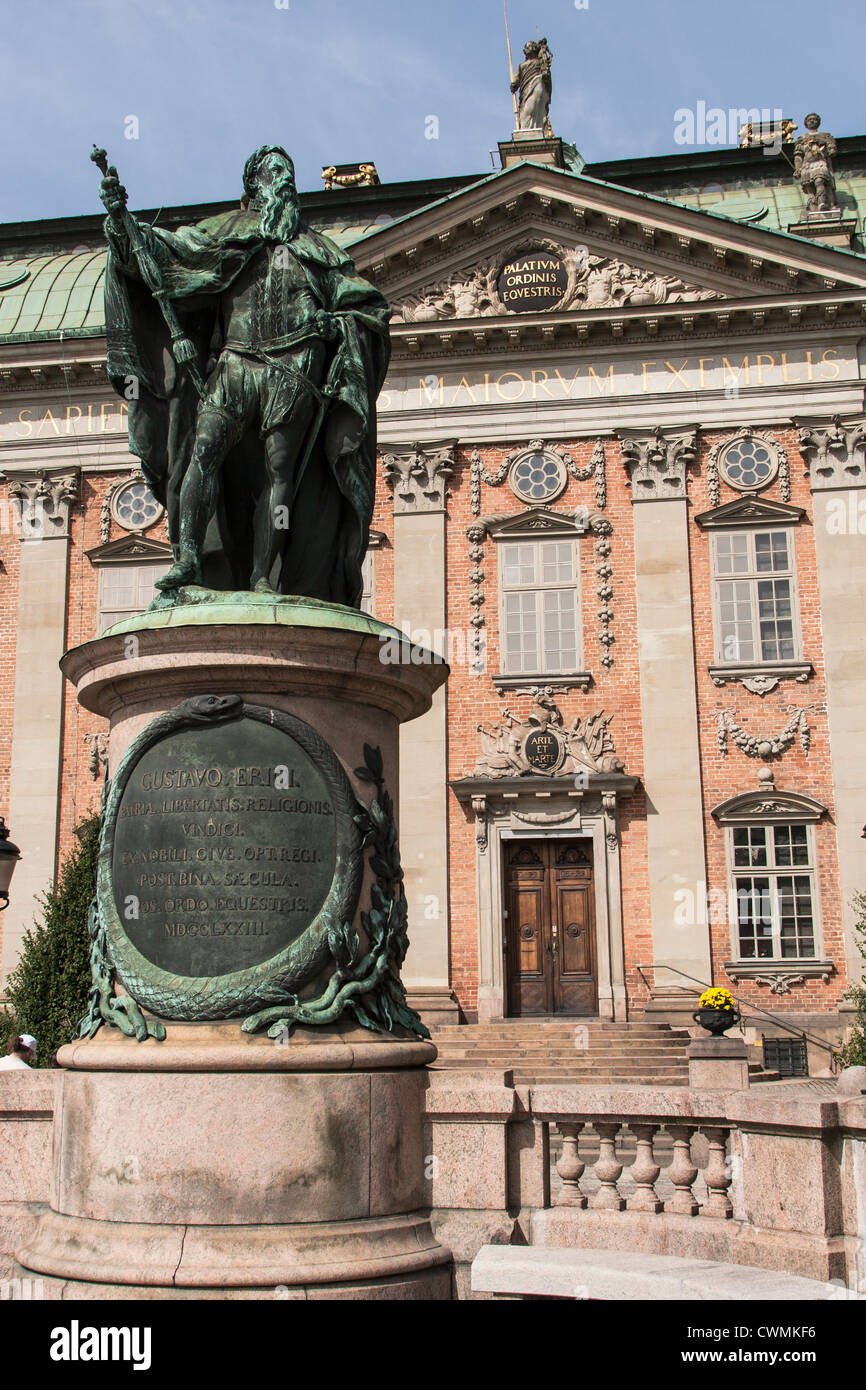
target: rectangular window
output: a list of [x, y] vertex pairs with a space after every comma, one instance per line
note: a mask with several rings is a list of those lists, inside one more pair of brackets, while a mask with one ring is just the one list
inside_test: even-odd
[[718, 660], [723, 663], [784, 661], [797, 659], [794, 604], [793, 538], [788, 531], [718, 533], [714, 538], [715, 580], [718, 621]]
[[576, 542], [565, 541], [503, 543], [500, 562], [502, 585], [502, 621], [501, 640], [503, 673], [511, 675], [548, 675], [578, 672], [582, 656], [579, 635], [578, 564]]
[[100, 568], [98, 634], [101, 635], [114, 624], [144, 612], [156, 596], [155, 581], [168, 571], [170, 564], [169, 560], [146, 565], [122, 564], [106, 564]]
[[814, 892], [814, 869], [810, 830], [805, 825], [736, 827], [731, 831], [740, 959], [805, 959], [816, 955]]

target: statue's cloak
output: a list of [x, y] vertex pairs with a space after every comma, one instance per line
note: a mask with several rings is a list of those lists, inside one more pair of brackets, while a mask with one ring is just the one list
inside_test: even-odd
[[[357, 275], [352, 261], [330, 240], [303, 225], [289, 247], [303, 267], [312, 295], [323, 310], [338, 316], [342, 329], [342, 358], [332, 410], [341, 405], [354, 413], [364, 427], [357, 450], [334, 459], [326, 454], [326, 428], [320, 430], [296, 498], [280, 591], [359, 607], [362, 589], [361, 566], [368, 547], [376, 477], [376, 403], [390, 361], [389, 304], [374, 287]], [[116, 392], [129, 402], [129, 446], [155, 496], [167, 507], [170, 540], [177, 551], [178, 497], [194, 439], [198, 397], [190, 374], [174, 362], [168, 329], [157, 304], [113, 234], [110, 218], [106, 225], [109, 247], [105, 281], [108, 373]], [[220, 351], [220, 296], [264, 245], [257, 215], [240, 209], [173, 232], [155, 228], [141, 228], [204, 377]], [[203, 582], [216, 589], [248, 589], [251, 570], [252, 512], [264, 482], [262, 441], [253, 429], [229, 455], [223, 469], [216, 515], [209, 529], [203, 557]], [[304, 567], [291, 560], [296, 528], [312, 556], [307, 529], [327, 518], [327, 529], [316, 537], [317, 563]], [[341, 345], [328, 344], [329, 365]], [[288, 313], [285, 332], [294, 328]]]

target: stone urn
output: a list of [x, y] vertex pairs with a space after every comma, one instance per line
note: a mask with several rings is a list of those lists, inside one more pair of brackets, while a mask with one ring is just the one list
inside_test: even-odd
[[732, 1027], [740, 1021], [741, 1015], [737, 1009], [728, 1009], [702, 1008], [693, 1014], [693, 1020], [715, 1037], [721, 1037]]

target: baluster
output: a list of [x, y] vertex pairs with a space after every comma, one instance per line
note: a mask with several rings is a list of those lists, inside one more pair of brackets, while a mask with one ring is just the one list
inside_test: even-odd
[[661, 1169], [654, 1161], [653, 1152], [653, 1137], [661, 1126], [651, 1123], [639, 1123], [629, 1121], [629, 1128], [635, 1137], [637, 1148], [636, 1158], [630, 1169], [630, 1176], [636, 1185], [636, 1191], [628, 1198], [627, 1206], [629, 1210], [657, 1213], [663, 1211], [663, 1204], [655, 1192], [655, 1183], [659, 1176]]
[[617, 1182], [623, 1171], [623, 1165], [616, 1159], [615, 1141], [621, 1127], [620, 1121], [610, 1122], [593, 1120], [593, 1126], [599, 1136], [600, 1148], [600, 1155], [594, 1169], [601, 1185], [589, 1202], [590, 1208], [620, 1211], [624, 1209], [625, 1203], [617, 1187]]
[[726, 1157], [726, 1143], [730, 1130], [723, 1127], [710, 1127], [702, 1126], [702, 1131], [707, 1137], [709, 1148], [709, 1159], [704, 1175], [708, 1191], [708, 1199], [701, 1211], [701, 1215], [722, 1219], [730, 1219], [733, 1214], [733, 1208], [727, 1194], [732, 1181], [732, 1175]]
[[665, 1127], [673, 1142], [674, 1152], [668, 1175], [675, 1188], [675, 1193], [672, 1199], [665, 1204], [665, 1211], [691, 1216], [697, 1215], [700, 1208], [691, 1189], [699, 1171], [691, 1159], [690, 1141], [692, 1126], [666, 1123]]
[[587, 1166], [579, 1159], [578, 1146], [579, 1135], [585, 1127], [585, 1122], [565, 1124], [559, 1121], [558, 1126], [562, 1139], [562, 1151], [556, 1166], [557, 1172], [562, 1181], [563, 1187], [560, 1203], [586, 1209], [587, 1198], [580, 1188], [579, 1181]]

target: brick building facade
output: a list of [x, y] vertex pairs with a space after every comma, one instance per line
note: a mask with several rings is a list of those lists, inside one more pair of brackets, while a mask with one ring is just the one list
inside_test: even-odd
[[[683, 1018], [702, 983], [724, 984], [755, 1005], [832, 1032], [848, 982], [860, 975], [851, 898], [866, 887], [863, 684], [866, 493], [863, 339], [866, 263], [856, 234], [866, 174], [866, 140], [840, 141], [837, 177], [844, 214], [788, 232], [789, 165], [753, 149], [580, 168], [555, 139], [527, 158], [503, 145], [501, 172], [488, 177], [335, 191], [305, 197], [306, 216], [338, 238], [395, 307], [392, 366], [379, 404], [380, 477], [364, 605], [408, 636], [382, 660], [415, 660], [431, 644], [453, 671], [429, 714], [403, 729], [400, 835], [411, 910], [410, 993], [428, 1019], [572, 1016]], [[126, 448], [124, 410], [106, 382], [101, 294], [104, 255], [98, 218], [0, 228], [0, 624], [0, 804], [23, 855], [2, 921], [4, 974], [80, 818], [98, 808], [103, 767], [100, 720], [80, 708], [56, 668], [60, 656], [146, 604], [168, 556], [163, 519]], [[170, 209], [166, 226], [201, 219], [211, 208]]]

